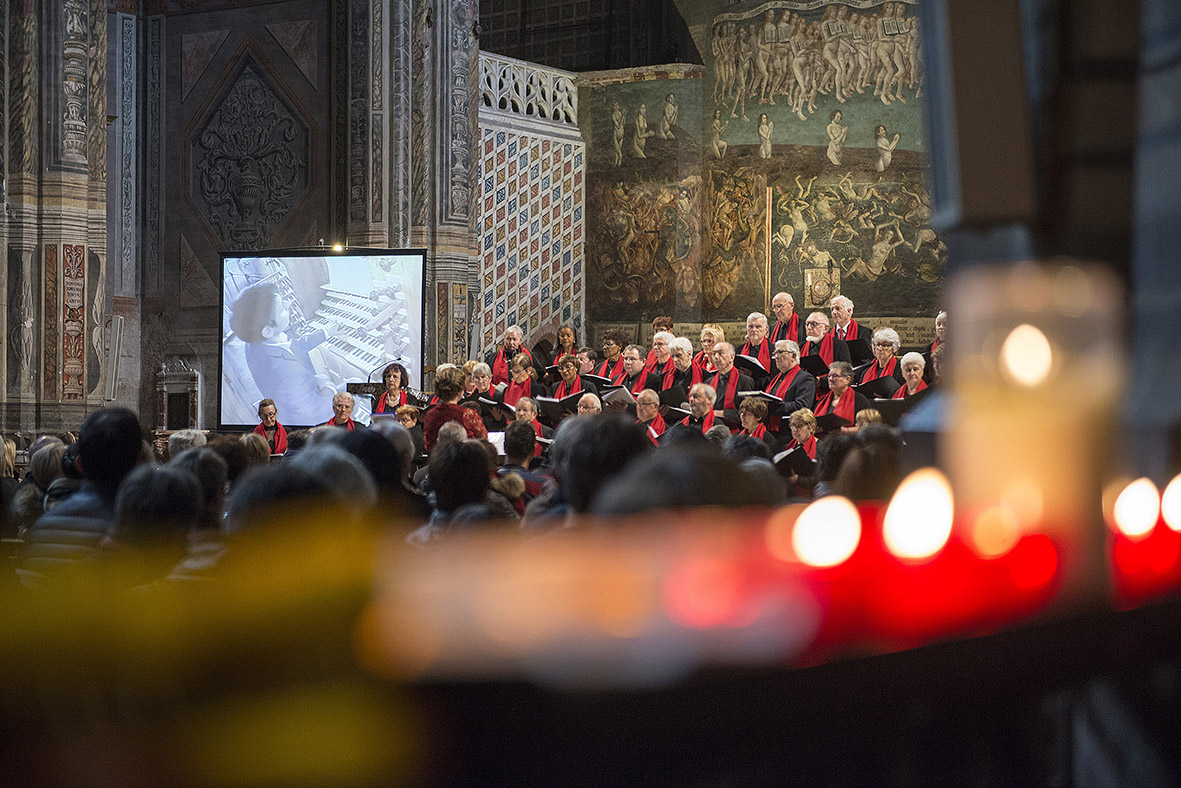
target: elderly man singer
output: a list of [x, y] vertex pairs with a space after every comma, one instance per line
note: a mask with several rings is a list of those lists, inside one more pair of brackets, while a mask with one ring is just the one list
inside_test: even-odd
[[806, 339], [801, 351], [802, 356], [819, 355], [824, 361], [826, 365], [836, 361], [852, 362], [847, 344], [829, 331], [829, 318], [822, 312], [813, 312], [808, 315], [805, 323]]
[[777, 320], [775, 324], [770, 331], [770, 338], [772, 342], [776, 342], [787, 339], [800, 343], [804, 341], [804, 326], [800, 316], [794, 312], [795, 303], [793, 298], [789, 293], [779, 292], [773, 298], [771, 304], [772, 311]]
[[750, 391], [756, 388], [754, 381], [734, 367], [734, 347], [729, 342], [718, 342], [714, 348], [714, 362], [719, 372], [710, 380], [710, 385], [715, 391], [716, 414], [734, 420], [738, 418], [737, 410], [740, 399], [736, 394], [741, 391]]
[[747, 340], [738, 352], [742, 354], [756, 358], [767, 372], [752, 375], [757, 386], [763, 386], [771, 375], [772, 365], [772, 343], [767, 337], [768, 328], [766, 316], [758, 312], [753, 312], [747, 317], [746, 328]]
[[799, 366], [799, 348], [796, 342], [791, 340], [783, 340], [775, 343], [775, 360], [778, 373], [770, 380], [765, 391], [783, 400], [784, 404], [782, 417], [786, 418], [799, 409], [811, 408], [815, 401], [816, 391], [816, 381], [814, 376]]

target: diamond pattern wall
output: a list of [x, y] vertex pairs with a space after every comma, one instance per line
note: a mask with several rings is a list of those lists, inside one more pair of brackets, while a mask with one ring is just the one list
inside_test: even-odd
[[481, 292], [473, 294], [478, 340], [485, 349], [491, 348], [510, 324], [520, 325], [529, 344], [564, 324], [574, 325], [577, 336], [582, 336], [584, 277], [584, 214], [585, 144], [495, 127], [482, 121], [480, 144]]

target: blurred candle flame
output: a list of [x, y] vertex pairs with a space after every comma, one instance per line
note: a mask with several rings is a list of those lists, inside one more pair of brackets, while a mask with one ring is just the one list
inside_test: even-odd
[[1027, 388], [1034, 388], [1044, 383], [1048, 378], [1052, 369], [1053, 355], [1051, 345], [1045, 334], [1039, 329], [1029, 324], [1022, 324], [1013, 329], [1004, 342], [1001, 351], [1002, 367], [1011, 378], [1019, 384]]
[[1116, 499], [1113, 511], [1114, 524], [1119, 531], [1130, 538], [1137, 539], [1146, 536], [1155, 526], [1161, 510], [1161, 500], [1155, 484], [1149, 478], [1140, 478], [1128, 484]]
[[941, 550], [950, 537], [954, 512], [954, 504], [950, 484], [941, 472], [933, 468], [923, 468], [912, 473], [902, 482], [889, 505], [884, 520], [883, 537], [888, 549], [898, 558], [918, 560], [929, 558]]

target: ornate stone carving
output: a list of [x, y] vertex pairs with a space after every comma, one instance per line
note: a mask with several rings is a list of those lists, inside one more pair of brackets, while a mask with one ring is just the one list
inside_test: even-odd
[[62, 119], [62, 161], [69, 164], [87, 164], [87, 83], [88, 71], [87, 16], [88, 10], [83, 0], [65, 0], [63, 9], [65, 34], [62, 51], [62, 68], [64, 107]]
[[308, 127], [284, 104], [253, 64], [248, 62], [191, 144], [196, 176], [191, 185], [194, 201], [204, 208], [206, 217], [229, 249], [257, 249], [268, 243], [272, 229], [292, 208], [307, 185]]
[[44, 247], [44, 301], [44, 328], [43, 332], [44, 346], [44, 387], [43, 392], [46, 399], [55, 400], [57, 396], [58, 343], [60, 326], [57, 307], [59, 290], [58, 257], [58, 247], [54, 244], [49, 244]]
[[18, 0], [9, 4], [9, 19], [12, 27], [9, 43], [11, 50], [9, 58], [8, 93], [10, 103], [8, 133], [9, 174], [32, 173], [37, 165], [37, 148], [34, 128], [37, 111], [35, 96], [35, 68], [37, 45], [37, 4], [32, 0]]
[[11, 339], [17, 364], [17, 380], [20, 392], [24, 394], [32, 394], [34, 381], [32, 373], [33, 332], [34, 314], [31, 277], [30, 272], [26, 270], [21, 275], [20, 293], [16, 312], [10, 317], [14, 327], [11, 332]]
[[64, 243], [62, 249], [63, 273], [62, 302], [63, 308], [62, 356], [63, 360], [62, 393], [64, 400], [82, 400], [84, 395], [85, 347], [85, 246]]
[[367, 162], [369, 117], [367, 98], [369, 86], [368, 70], [369, 66], [368, 6], [366, 0], [353, 0], [351, 7], [349, 54], [350, 61], [349, 112], [349, 222], [363, 223], [368, 215], [366, 194], [369, 178]]
[[392, 0], [391, 46], [390, 93], [390, 149], [389, 154], [391, 179], [390, 186], [389, 215], [390, 237], [395, 246], [410, 246], [410, 194], [412, 153], [410, 145], [413, 72], [412, 47], [412, 10], [410, 0]]
[[100, 4], [91, 0], [91, 41], [87, 57], [89, 117], [98, 121], [88, 124], [88, 159], [92, 189], [106, 183], [107, 175], [106, 155], [107, 151], [107, 89], [106, 80], [108, 71], [107, 52], [108, 41], [106, 15], [96, 11]]
[[163, 42], [163, 18], [152, 18], [148, 24], [147, 109], [148, 119], [146, 130], [148, 139], [147, 170], [147, 196], [146, 203], [147, 225], [145, 243], [145, 290], [149, 293], [155, 293], [158, 288], [158, 276], [162, 230], [161, 215], [163, 164], [161, 152], [163, 131], [162, 118], [163, 87], [162, 76]]
[[119, 174], [119, 207], [120, 247], [119, 251], [120, 279], [125, 292], [130, 291], [135, 281], [134, 239], [138, 185], [136, 138], [137, 130], [137, 104], [135, 93], [136, 80], [131, 76], [136, 74], [136, 19], [131, 16], [120, 16], [120, 88], [119, 103], [120, 107]]
[[476, 54], [471, 41], [472, 17], [472, 4], [464, 0], [452, 0], [448, 35], [450, 68], [445, 92], [448, 97], [448, 125], [450, 150], [442, 159], [447, 173], [446, 208], [442, 217], [444, 222], [467, 224], [471, 216], [473, 169], [473, 131], [475, 126], [474, 105], [472, 101], [472, 59]]
[[577, 126], [578, 105], [574, 74], [494, 54], [481, 52], [479, 57], [481, 100], [484, 107], [495, 110], [571, 126]]
[[[91, 393], [100, 393], [105, 377], [106, 341], [105, 326], [106, 322], [105, 285], [101, 278], [98, 282], [91, 307], [91, 318], [90, 341], [93, 352], [92, 358], [98, 361], [98, 373], [95, 378]], [[93, 366], [90, 372], [94, 372]]]

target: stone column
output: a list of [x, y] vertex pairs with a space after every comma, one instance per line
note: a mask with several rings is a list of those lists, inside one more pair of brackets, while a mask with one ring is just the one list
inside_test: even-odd
[[478, 276], [478, 254], [475, 211], [478, 48], [476, 33], [478, 12], [475, 0], [435, 0], [415, 7], [413, 52], [415, 81], [412, 136], [411, 243], [428, 248], [428, 336], [424, 338], [428, 365], [466, 359], [470, 346], [468, 295]]
[[3, 33], [4, 77], [8, 93], [3, 155], [5, 227], [2, 283], [7, 311], [3, 321], [5, 406], [0, 416], [3, 430], [76, 428], [88, 410], [100, 404], [107, 319], [105, 296], [106, 221], [105, 168], [106, 10], [102, 0], [64, 0], [59, 4], [44, 4], [31, 0], [11, 0]]

